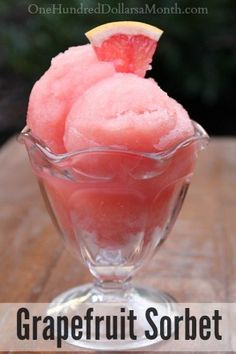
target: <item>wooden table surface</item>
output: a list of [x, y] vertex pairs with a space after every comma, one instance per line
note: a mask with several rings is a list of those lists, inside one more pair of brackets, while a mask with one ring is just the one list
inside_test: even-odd
[[[169, 237], [151, 261], [136, 276], [135, 281], [140, 281], [148, 286], [162, 289], [170, 293], [180, 302], [236, 302], [236, 138], [212, 139], [210, 144], [204, 152], [200, 155], [196, 171], [184, 205], [177, 222]], [[87, 269], [66, 250], [47, 213], [36, 182], [31, 172], [26, 152], [23, 146], [18, 144], [14, 138], [1, 148], [0, 155], [0, 302], [49, 302], [54, 296], [71, 287], [91, 281], [91, 277]]]

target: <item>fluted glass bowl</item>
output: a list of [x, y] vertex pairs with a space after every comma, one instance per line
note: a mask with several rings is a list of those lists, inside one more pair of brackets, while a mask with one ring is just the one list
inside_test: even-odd
[[[76, 255], [80, 257], [93, 275], [95, 280], [93, 284], [89, 284], [70, 289], [53, 300], [51, 309], [56, 308], [61, 313], [77, 313], [75, 304], [87, 303], [98, 304], [119, 303], [128, 308], [140, 307], [144, 304], [161, 303], [163, 309], [167, 312], [172, 311], [173, 298], [157, 290], [149, 290], [144, 287], [134, 288], [131, 283], [131, 278], [144, 263], [150, 259], [170, 231], [180, 210], [189, 185], [199, 151], [206, 147], [208, 136], [202, 127], [193, 121], [194, 129], [194, 135], [180, 142], [170, 149], [157, 153], [138, 152], [107, 147], [99, 147], [86, 149], [64, 154], [54, 154], [39, 140], [33, 136], [28, 128], [24, 129], [20, 135], [19, 139], [26, 146], [33, 171], [37, 178], [44, 198], [51, 216], [65, 242]], [[110, 341], [79, 341], [69, 338], [70, 343], [88, 348], [113, 349], [115, 345]], [[115, 343], [117, 349], [126, 349], [144, 346], [151, 343], [141, 336], [136, 341], [124, 340], [119, 344]]]

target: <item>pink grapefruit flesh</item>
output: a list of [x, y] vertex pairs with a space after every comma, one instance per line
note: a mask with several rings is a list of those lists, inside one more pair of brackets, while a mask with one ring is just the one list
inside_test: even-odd
[[113, 62], [117, 72], [133, 73], [139, 76], [144, 77], [147, 70], [150, 69], [150, 64], [158, 42], [163, 32], [163, 31], [156, 27], [145, 23], [132, 21], [119, 21], [105, 24], [94, 28], [86, 33], [86, 35], [90, 42], [93, 46], [99, 60], [104, 61]]
[[150, 64], [157, 45], [156, 41], [142, 35], [137, 35], [133, 36], [122, 34], [117, 34], [109, 38], [102, 43], [101, 46], [94, 46], [95, 51], [99, 60], [109, 62], [113, 62], [115, 66], [116, 72], [133, 73], [144, 78], [146, 71], [150, 68]]

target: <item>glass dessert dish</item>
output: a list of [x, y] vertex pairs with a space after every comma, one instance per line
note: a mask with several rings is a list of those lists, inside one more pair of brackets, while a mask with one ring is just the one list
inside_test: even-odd
[[[81, 257], [95, 279], [94, 283], [81, 286], [71, 289], [61, 294], [52, 302], [51, 309], [57, 308], [58, 313], [77, 313], [76, 307], [82, 303], [99, 304], [120, 304], [126, 308], [139, 309], [143, 306], [147, 307], [155, 303], [160, 303], [165, 314], [173, 311], [173, 298], [157, 290], [149, 290], [144, 287], [133, 287], [131, 281], [132, 276], [150, 259], [170, 231], [182, 206], [198, 154], [206, 145], [209, 137], [201, 126], [194, 122], [194, 134], [167, 150], [157, 153], [138, 152], [108, 147], [97, 147], [64, 154], [54, 154], [40, 141], [33, 136], [29, 129], [25, 128], [20, 135], [20, 140], [26, 146], [33, 171], [37, 178], [44, 198], [51, 216], [66, 243], [77, 256]], [[102, 349], [113, 349], [114, 345], [111, 341], [83, 340], [76, 341], [70, 337], [67, 342], [82, 347]], [[150, 341], [140, 335], [134, 342], [129, 339], [116, 343], [116, 349], [126, 349], [150, 345]], [[139, 325], [142, 329], [142, 318]]]

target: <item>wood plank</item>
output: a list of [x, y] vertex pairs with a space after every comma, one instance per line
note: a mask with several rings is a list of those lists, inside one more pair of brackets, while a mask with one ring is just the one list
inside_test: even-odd
[[53, 266], [62, 252], [63, 246], [47, 214], [35, 180], [31, 173], [24, 147], [20, 145], [14, 139], [7, 144], [1, 151], [0, 156], [0, 162], [2, 167], [0, 177], [1, 198], [0, 207], [0, 223], [1, 227], [0, 244], [1, 255], [0, 268], [0, 298], [1, 302], [14, 302], [35, 301]]

